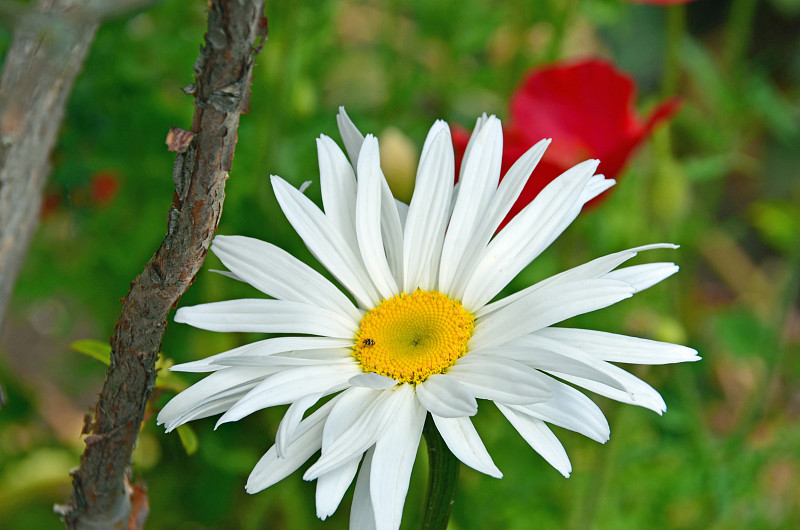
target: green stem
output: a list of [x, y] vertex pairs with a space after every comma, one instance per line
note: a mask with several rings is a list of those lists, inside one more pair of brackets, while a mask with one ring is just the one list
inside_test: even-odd
[[681, 48], [683, 42], [686, 25], [686, 12], [685, 5], [680, 4], [669, 6], [666, 11], [667, 20], [666, 23], [666, 47], [664, 73], [662, 80], [662, 95], [665, 97], [673, 96], [677, 90], [681, 68], [680, 64]]
[[423, 432], [427, 445], [429, 464], [429, 480], [425, 506], [421, 530], [446, 530], [451, 513], [455, 498], [460, 462], [451, 452], [439, 433], [430, 415], [427, 416]]
[[725, 66], [729, 75], [735, 73], [746, 51], [746, 48], [751, 39], [753, 17], [754, 17], [757, 0], [734, 0], [731, 6], [725, 39], [725, 51], [724, 60]]

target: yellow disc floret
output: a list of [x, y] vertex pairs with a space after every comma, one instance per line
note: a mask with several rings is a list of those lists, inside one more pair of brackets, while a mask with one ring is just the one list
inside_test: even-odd
[[442, 373], [466, 353], [466, 348], [474, 327], [474, 317], [460, 303], [437, 291], [417, 290], [409, 295], [404, 293], [385, 300], [379, 305], [365, 314], [355, 338], [354, 355], [364, 371], [378, 373], [395, 379], [402, 383], [420, 383], [431, 375]]

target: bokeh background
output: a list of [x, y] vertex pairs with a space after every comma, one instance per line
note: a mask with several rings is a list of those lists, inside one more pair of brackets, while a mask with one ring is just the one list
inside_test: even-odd
[[[632, 369], [662, 392], [669, 408], [664, 416], [597, 397], [611, 424], [612, 436], [605, 446], [555, 427], [573, 462], [573, 476], [566, 480], [527, 446], [495, 408], [483, 405], [474, 423], [505, 477], [498, 481], [463, 467], [451, 529], [602, 528], [799, 528], [800, 522], [800, 314], [797, 302], [800, 254], [800, 0], [705, 0], [669, 7], [612, 0], [487, 2], [389, 1], [269, 2], [270, 36], [256, 66], [250, 114], [243, 117], [219, 233], [259, 236], [314, 262], [279, 211], [267, 177], [277, 173], [296, 185], [311, 179], [310, 197], [320, 200], [314, 138], [324, 132], [339, 141], [334, 114], [342, 104], [362, 130], [380, 135], [386, 169], [400, 195], [407, 192], [426, 131], [437, 117], [469, 128], [483, 111], [507, 118], [509, 98], [525, 73], [533, 67], [602, 56], [637, 82], [637, 107], [643, 114], [669, 95], [683, 98], [682, 110], [639, 146], [609, 197], [581, 217], [511, 285], [511, 290], [606, 253], [652, 242], [680, 242], [681, 250], [649, 252], [645, 261], [674, 260], [682, 267], [679, 275], [617, 306], [569, 321], [573, 325], [683, 343], [698, 349], [704, 360], [695, 364]], [[51, 506], [69, 498], [69, 474], [82, 452], [81, 424], [103, 381], [104, 364], [69, 348], [78, 339], [108, 340], [129, 285], [162, 240], [172, 193], [172, 155], [163, 143], [170, 125], [189, 128], [193, 106], [181, 88], [189, 83], [206, 22], [204, 1], [165, 0], [154, 7], [102, 25], [69, 101], [38, 230], [18, 282], [0, 341], [0, 377], [9, 401], [0, 412], [0, 528], [61, 528]], [[245, 477], [272, 442], [282, 411], [276, 407], [213, 431], [213, 418], [196, 422], [183, 438], [156, 427], [154, 416], [143, 425], [132, 473], [146, 484], [151, 504], [148, 528], [346, 528], [352, 491], [334, 516], [324, 523], [314, 518], [314, 484], [302, 481], [300, 471], [256, 496], [244, 493]], [[256, 336], [210, 333], [171, 323], [163, 342], [164, 356], [181, 363], [255, 340]], [[190, 304], [252, 295], [244, 285], [207, 271], [221, 266], [212, 255], [181, 303]], [[420, 449], [404, 514], [404, 528], [417, 527], [426, 485], [426, 456]], [[152, 403], [154, 411], [175, 392], [163, 387]], [[0, 28], [0, 58], [9, 47], [10, 29]], [[178, 385], [198, 379], [189, 373]]]

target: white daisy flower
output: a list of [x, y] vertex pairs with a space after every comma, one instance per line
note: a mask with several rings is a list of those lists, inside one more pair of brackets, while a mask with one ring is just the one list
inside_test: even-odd
[[191, 420], [223, 413], [216, 424], [235, 421], [267, 406], [290, 405], [278, 429], [275, 443], [254, 467], [245, 489], [254, 494], [285, 478], [321, 449], [321, 455], [302, 477], [316, 482], [317, 515], [323, 520], [334, 512], [357, 473], [351, 516], [352, 528], [398, 529], [423, 426], [428, 413], [451, 452], [467, 466], [494, 477], [502, 477], [469, 418], [478, 412], [478, 399], [492, 401], [531, 447], [564, 476], [571, 474], [570, 459], [546, 423], [572, 430], [603, 443], [609, 438], [609, 426], [600, 409], [575, 387], [662, 413], [666, 407], [658, 391], [610, 362], [660, 364], [698, 360], [696, 351], [682, 346], [590, 330], [550, 326], [569, 318], [614, 304], [674, 274], [679, 269], [673, 262], [619, 267], [643, 250], [677, 247], [667, 244], [647, 245], [602, 257], [493, 302], [494, 297], [574, 220], [584, 204], [615, 183], [595, 173], [596, 159], [576, 165], [551, 183], [498, 233], [498, 228], [551, 140], [542, 140], [518, 160], [500, 182], [502, 135], [500, 121], [494, 116], [479, 118], [466, 150], [458, 185], [453, 186], [454, 156], [448, 124], [438, 120], [430, 130], [421, 155], [414, 194], [409, 206], [394, 200], [381, 171], [377, 138], [362, 135], [341, 108], [336, 120], [351, 162], [333, 140], [323, 135], [317, 140], [323, 210], [281, 178], [272, 176], [272, 185], [283, 212], [315, 257], [336, 278], [350, 296], [307, 265], [270, 243], [239, 236], [216, 236], [212, 249], [235, 278], [250, 284], [272, 298], [233, 300], [179, 308], [174, 321], [213, 331], [283, 334], [200, 360], [176, 366], [172, 370], [213, 373], [168, 402], [157, 418], [170, 431]]

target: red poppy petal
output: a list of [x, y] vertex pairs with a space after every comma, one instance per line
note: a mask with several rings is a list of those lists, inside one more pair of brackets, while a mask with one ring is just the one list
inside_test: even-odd
[[671, 119], [683, 106], [683, 102], [681, 98], [676, 96], [666, 100], [657, 105], [655, 109], [652, 110], [645, 123], [644, 128], [648, 133], [663, 121]]
[[[657, 125], [672, 117], [680, 109], [680, 102], [676, 97], [660, 103], [643, 122], [636, 110], [636, 85], [634, 80], [611, 64], [597, 58], [568, 64], [560, 63], [531, 71], [526, 75], [513, 95], [510, 104], [511, 117], [504, 128], [503, 173], [527, 150], [542, 138], [552, 138], [553, 142], [541, 161], [506, 220], [510, 219], [535, 197], [550, 181], [574, 165], [584, 160], [593, 158], [601, 160], [598, 172], [609, 178], [616, 178], [637, 146], [646, 138]], [[469, 137], [465, 130], [453, 126], [453, 135], [458, 167]]]

